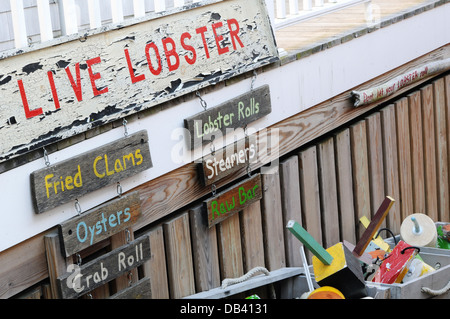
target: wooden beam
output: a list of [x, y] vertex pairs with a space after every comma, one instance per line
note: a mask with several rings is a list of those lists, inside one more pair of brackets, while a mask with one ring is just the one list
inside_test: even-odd
[[376, 213], [372, 219], [369, 225], [358, 242], [354, 250], [353, 251], [357, 256], [361, 256], [364, 252], [367, 247], [382, 223], [385, 219], [390, 209], [395, 201], [392, 197], [386, 196], [385, 200], [384, 200]]
[[286, 228], [290, 230], [292, 234], [304, 244], [323, 264], [327, 265], [331, 265], [334, 258], [305, 230], [302, 226], [293, 220], [290, 220], [287, 225]]

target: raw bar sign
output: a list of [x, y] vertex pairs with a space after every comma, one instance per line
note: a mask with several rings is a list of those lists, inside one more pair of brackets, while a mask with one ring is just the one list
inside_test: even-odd
[[276, 61], [278, 54], [264, 0], [243, 1], [239, 0], [229, 0], [201, 7], [196, 4], [190, 5], [193, 9], [183, 11], [119, 28], [103, 33], [89, 32], [86, 38], [16, 55], [0, 61], [0, 133], [2, 140], [0, 147], [0, 162], [29, 151], [151, 107], [160, 103]]
[[41, 213], [78, 198], [83, 195], [137, 174], [152, 167], [152, 164], [148, 142], [148, 135], [146, 129], [75, 157], [47, 167], [32, 173], [30, 178], [33, 201], [36, 213]]
[[222, 192], [216, 196], [205, 201], [204, 202], [207, 212], [208, 226], [210, 227], [221, 222], [236, 213], [240, 211], [259, 200], [262, 198], [262, 192], [261, 175], [257, 174], [233, 187]]

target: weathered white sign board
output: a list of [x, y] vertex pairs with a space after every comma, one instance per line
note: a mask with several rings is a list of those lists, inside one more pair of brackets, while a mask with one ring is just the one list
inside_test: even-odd
[[163, 102], [270, 63], [279, 58], [264, 0], [244, 1], [230, 0], [185, 11], [102, 33], [92, 33], [82, 40], [76, 40], [0, 60], [0, 133], [2, 140], [0, 147], [0, 162], [103, 124], [151, 107]]

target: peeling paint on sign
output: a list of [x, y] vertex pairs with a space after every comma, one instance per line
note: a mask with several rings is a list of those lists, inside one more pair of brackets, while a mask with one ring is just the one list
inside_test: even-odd
[[0, 132], [2, 139], [0, 146], [0, 162], [90, 129], [151, 107], [174, 98], [270, 63], [278, 59], [277, 50], [264, 1], [244, 1], [230, 0], [186, 11], [103, 33], [93, 35], [82, 41], [73, 41], [0, 60]]

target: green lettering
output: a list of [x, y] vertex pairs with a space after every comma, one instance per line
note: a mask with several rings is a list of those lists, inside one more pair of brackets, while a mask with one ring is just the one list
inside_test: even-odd
[[215, 218], [215, 212], [217, 215], [217, 217], [220, 217], [220, 214], [217, 208], [218, 202], [216, 201], [212, 201], [211, 206], [212, 216], [212, 220], [216, 219]]
[[245, 189], [243, 188], [245, 187], [240, 187], [239, 190], [239, 197], [240, 205], [242, 205], [246, 202], [247, 198]]

